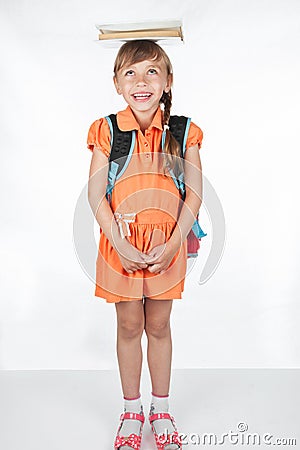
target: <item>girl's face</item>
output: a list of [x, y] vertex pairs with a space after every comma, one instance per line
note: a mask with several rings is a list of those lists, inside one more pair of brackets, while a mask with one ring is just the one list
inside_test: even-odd
[[133, 111], [153, 113], [157, 109], [160, 100], [164, 91], [167, 92], [171, 89], [172, 81], [172, 74], [167, 75], [167, 69], [164, 61], [162, 60], [156, 61], [146, 60], [121, 68], [114, 79], [114, 83], [118, 94], [123, 95], [124, 98]]

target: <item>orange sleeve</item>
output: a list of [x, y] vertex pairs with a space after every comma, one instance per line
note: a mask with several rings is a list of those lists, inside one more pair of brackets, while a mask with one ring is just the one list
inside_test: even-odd
[[203, 133], [200, 127], [199, 127], [194, 123], [192, 122], [191, 121], [186, 144], [186, 149], [187, 149], [198, 144], [198, 149], [202, 148], [201, 147], [203, 137]]
[[101, 150], [108, 158], [110, 154], [110, 131], [109, 126], [105, 118], [101, 118], [93, 122], [90, 127], [88, 132], [87, 141], [87, 148], [93, 152], [95, 146]]

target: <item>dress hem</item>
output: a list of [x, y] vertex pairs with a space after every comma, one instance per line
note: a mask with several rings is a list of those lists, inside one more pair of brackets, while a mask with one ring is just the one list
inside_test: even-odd
[[[106, 303], [118, 303], [126, 301], [139, 301], [143, 300], [146, 296], [144, 296], [144, 294], [142, 298], [132, 297], [118, 297], [118, 300], [110, 300], [105, 297], [102, 295], [95, 292], [94, 295], [95, 297], [100, 298], [106, 301]], [[173, 298], [160, 297], [162, 298], [157, 298], [157, 296], [150, 297], [146, 297], [152, 300], [182, 300], [182, 295], [183, 291], [180, 292], [176, 293], [171, 297]]]

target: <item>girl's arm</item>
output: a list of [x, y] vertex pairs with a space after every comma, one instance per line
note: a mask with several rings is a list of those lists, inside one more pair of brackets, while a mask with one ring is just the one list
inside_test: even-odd
[[202, 169], [199, 152], [198, 144], [186, 150], [185, 157], [185, 173], [186, 195], [185, 201], [183, 203], [177, 223], [169, 240], [164, 245], [160, 245], [152, 249], [148, 254], [153, 258], [147, 261], [149, 265], [148, 270], [153, 273], [164, 273], [169, 266], [174, 256], [186, 238], [193, 225], [202, 202]]
[[110, 206], [106, 198], [106, 190], [108, 171], [109, 166], [107, 157], [104, 154], [99, 148], [94, 147], [90, 168], [88, 187], [88, 199], [94, 215], [99, 225], [115, 250], [117, 250], [122, 240], [118, 230], [118, 226], [116, 222]]
[[122, 239], [112, 210], [106, 198], [106, 188], [109, 164], [107, 156], [98, 148], [94, 146], [90, 169], [88, 187], [88, 199], [94, 215], [100, 227], [110, 242], [112, 246], [117, 252], [122, 265], [127, 272], [131, 273], [135, 270], [142, 268], [146, 268], [147, 264], [144, 260], [146, 256], [129, 243], [128, 239]]
[[178, 219], [177, 224], [168, 242], [169, 246], [173, 246], [177, 249], [179, 248], [186, 238], [196, 218], [198, 212], [202, 203], [202, 168], [198, 145], [188, 148], [185, 153], [185, 174], [186, 196], [181, 209], [180, 215]]

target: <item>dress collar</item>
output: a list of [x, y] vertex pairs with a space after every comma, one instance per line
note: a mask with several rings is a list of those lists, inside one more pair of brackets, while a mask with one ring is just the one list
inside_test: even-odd
[[[128, 105], [126, 109], [121, 111], [117, 113], [117, 122], [119, 127], [121, 131], [129, 131], [135, 129], [139, 130], [140, 126], [137, 121], [130, 106]], [[155, 127], [161, 130], [163, 129], [162, 126], [162, 115], [163, 113], [160, 107], [159, 105], [153, 118], [152, 122], [148, 128], [149, 129], [153, 127]]]

